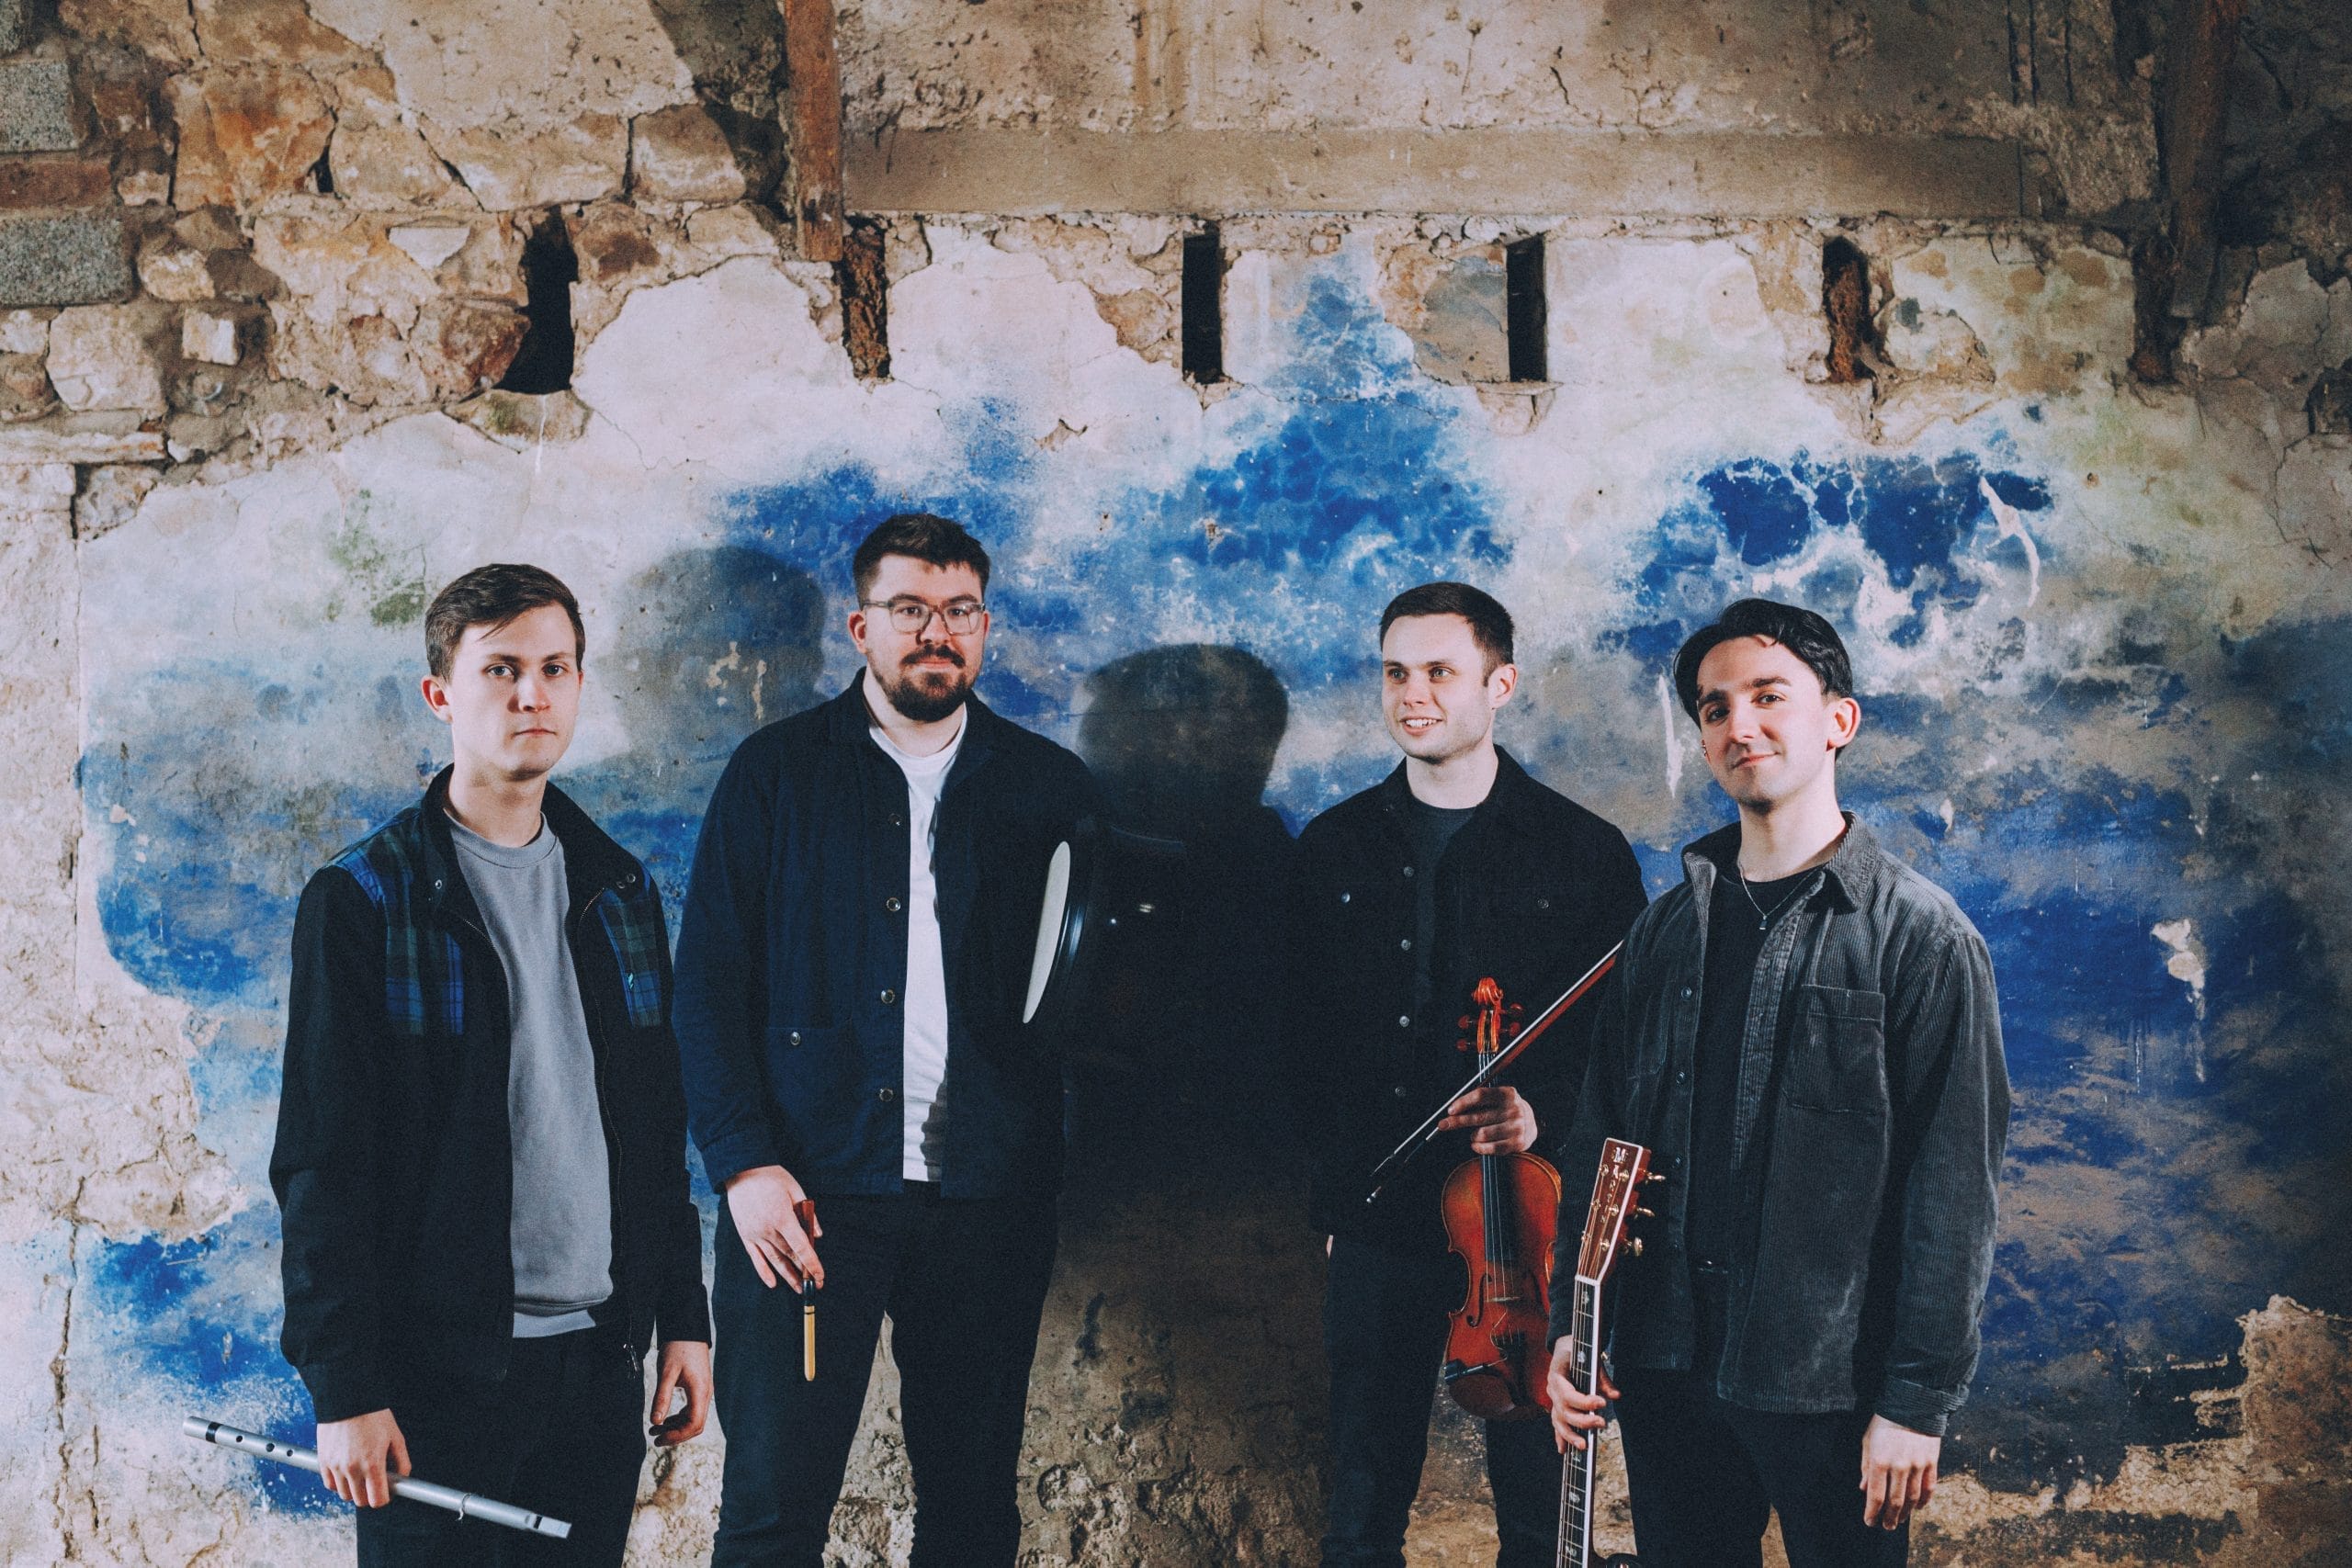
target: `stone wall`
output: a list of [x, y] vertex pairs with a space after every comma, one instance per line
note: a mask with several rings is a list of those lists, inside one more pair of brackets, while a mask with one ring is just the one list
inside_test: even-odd
[[[766, 10], [684, 0], [0, 0], [0, 1355], [16, 1437], [0, 1452], [0, 1557], [11, 1562], [310, 1563], [345, 1551], [349, 1518], [310, 1482], [182, 1442], [186, 1412], [304, 1438], [308, 1404], [277, 1354], [276, 1218], [265, 1181], [292, 900], [309, 869], [413, 795], [442, 743], [413, 697], [422, 607], [435, 585], [484, 558], [537, 559], [579, 590], [589, 618], [589, 706], [563, 778], [677, 895], [703, 798], [735, 740], [846, 679], [847, 552], [879, 514], [920, 504], [970, 521], [999, 558], [989, 700], [1084, 753], [1127, 819], [1195, 846], [1073, 1073], [1074, 1171], [1035, 1382], [1023, 1492], [1031, 1561], [1042, 1564], [1312, 1562], [1320, 1506], [1319, 1265], [1279, 1105], [1264, 877], [1288, 831], [1385, 768], [1369, 664], [1378, 608], [1400, 586], [1443, 574], [1487, 582], [1521, 618], [1523, 685], [1502, 739], [1540, 774], [1623, 825], [1661, 891], [1683, 842], [1724, 815], [1659, 675], [1681, 633], [1742, 591], [1804, 598], [1849, 632], [1867, 714], [1846, 793], [1895, 849], [1955, 891], [1994, 946], [2018, 1096], [1983, 1366], [1915, 1552], [1929, 1562], [2340, 1563], [2352, 1529], [2344, 1131], [2347, 705], [2328, 660], [2352, 648], [2352, 37], [2324, 0], [2256, 0], [2237, 58], [2216, 271], [2164, 384], [2135, 380], [2133, 246], [2154, 219], [2160, 8], [2129, 0], [1419, 4], [876, 0], [840, 7], [850, 195], [873, 265], [847, 271], [801, 259], [789, 220], [781, 23]], [[909, 1494], [887, 1356], [835, 1529], [842, 1564], [904, 1562]], [[697, 1562], [712, 1528], [721, 1438], [649, 1465], [632, 1562]], [[1416, 1562], [1485, 1562], [1476, 1438], [1442, 1407], [1415, 1531]], [[1183, 240], [1218, 220], [1225, 379], [1184, 376]], [[1544, 378], [1507, 380], [1505, 247], [1543, 236]], [[1850, 288], [1825, 288], [1825, 254], [1860, 258]]]

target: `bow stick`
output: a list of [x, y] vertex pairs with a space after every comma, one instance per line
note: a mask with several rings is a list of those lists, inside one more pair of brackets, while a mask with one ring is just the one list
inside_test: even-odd
[[1600, 980], [1612, 966], [1624, 947], [1622, 940], [1614, 945], [1560, 997], [1521, 1028], [1509, 1045], [1482, 1064], [1465, 1083], [1445, 1099], [1372, 1173], [1372, 1189], [1364, 1201], [1368, 1204], [1375, 1201], [1390, 1181], [1436, 1135], [1438, 1125], [1453, 1104], [1464, 1095], [1485, 1087]]

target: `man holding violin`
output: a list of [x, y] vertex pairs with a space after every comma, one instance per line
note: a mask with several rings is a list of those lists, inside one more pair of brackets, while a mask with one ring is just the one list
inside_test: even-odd
[[[1492, 976], [1509, 997], [1548, 1001], [1623, 936], [1645, 904], [1638, 866], [1622, 832], [1532, 778], [1494, 742], [1493, 718], [1516, 690], [1511, 617], [1491, 596], [1467, 584], [1434, 581], [1399, 594], [1380, 622], [1384, 719], [1404, 759], [1385, 781], [1320, 815], [1303, 831], [1291, 893], [1293, 1043], [1314, 1173], [1312, 1223], [1329, 1238], [1325, 1320], [1331, 1387], [1329, 1520], [1322, 1549], [1325, 1568], [1401, 1568], [1406, 1525], [1425, 1456], [1431, 1387], [1448, 1340], [1448, 1314], [1465, 1298], [1465, 1260], [1450, 1253], [1439, 1197], [1449, 1168], [1472, 1156], [1521, 1155], [1567, 1122], [1584, 1066], [1585, 1024], [1572, 1017], [1521, 1059], [1516, 1083], [1466, 1094], [1449, 1109], [1448, 1136], [1366, 1205], [1370, 1172], [1476, 1065], [1456, 1048], [1479, 980]], [[1539, 1417], [1487, 1423], [1487, 1468], [1496, 1504], [1501, 1568], [1552, 1563], [1561, 1468], [1549, 1425]]]

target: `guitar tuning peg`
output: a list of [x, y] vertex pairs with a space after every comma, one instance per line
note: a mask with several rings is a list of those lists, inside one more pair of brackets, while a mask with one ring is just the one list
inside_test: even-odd
[[1632, 1213], [1635, 1218], [1653, 1219], [1657, 1217], [1654, 1212], [1647, 1209], [1636, 1206]]
[[1659, 1173], [1651, 1173], [1645, 1176], [1643, 1183], [1645, 1186], [1666, 1182], [1668, 1179], [1666, 1175]]
[[1631, 1255], [1637, 1258], [1643, 1255], [1644, 1247], [1642, 1237], [1634, 1236], [1628, 1239], [1627, 1249]]

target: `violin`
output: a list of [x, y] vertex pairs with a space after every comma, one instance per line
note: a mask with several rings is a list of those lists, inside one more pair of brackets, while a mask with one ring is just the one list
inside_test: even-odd
[[[1448, 1393], [1467, 1413], [1485, 1420], [1531, 1419], [1547, 1415], [1547, 1337], [1552, 1257], [1563, 1183], [1556, 1168], [1538, 1155], [1480, 1155], [1450, 1172], [1441, 1193], [1442, 1214], [1450, 1249], [1464, 1259], [1467, 1278], [1463, 1303], [1451, 1313], [1442, 1381]], [[1460, 1021], [1474, 1034], [1459, 1044], [1477, 1054], [1482, 1070], [1506, 1049], [1506, 1041], [1521, 1031], [1521, 1008], [1505, 1005], [1500, 986], [1488, 976], [1475, 988], [1476, 1015]]]

